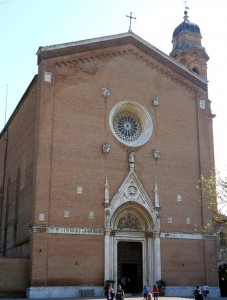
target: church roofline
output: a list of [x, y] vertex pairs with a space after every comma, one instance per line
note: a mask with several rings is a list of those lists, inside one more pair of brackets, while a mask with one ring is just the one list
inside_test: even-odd
[[0, 139], [1, 139], [16, 115], [26, 98], [26, 97], [30, 91], [32, 87], [36, 84], [38, 77], [37, 73], [33, 78], [23, 95], [20, 100], [10, 117], [0, 133]]
[[155, 58], [160, 60], [166, 66], [172, 69], [183, 76], [189, 78], [192, 82], [206, 90], [208, 81], [206, 79], [202, 78], [190, 70], [185, 66], [174, 59], [140, 37], [131, 31], [124, 33], [108, 36], [83, 40], [67, 43], [53, 45], [41, 47], [37, 50], [38, 63], [43, 59], [53, 58], [53, 57], [69, 55], [71, 54], [85, 52], [91, 50], [113, 47], [117, 45], [123, 45], [129, 42], [143, 51], [148, 54], [152, 54]]

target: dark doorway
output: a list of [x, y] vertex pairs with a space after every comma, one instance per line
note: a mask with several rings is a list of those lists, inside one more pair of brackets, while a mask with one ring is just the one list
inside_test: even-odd
[[227, 297], [227, 264], [225, 263], [224, 263], [220, 265], [218, 270], [219, 274], [219, 284], [221, 297]]
[[120, 283], [125, 293], [142, 293], [142, 244], [138, 242], [118, 242], [118, 253], [117, 257], [118, 261], [118, 283]]
[[[137, 274], [137, 265], [135, 264], [122, 264], [122, 278], [126, 277], [125, 278], [125, 282], [123, 282], [120, 284], [124, 283], [125, 285], [125, 292], [128, 293], [137, 293], [138, 291]], [[122, 281], [124, 280], [123, 278]]]

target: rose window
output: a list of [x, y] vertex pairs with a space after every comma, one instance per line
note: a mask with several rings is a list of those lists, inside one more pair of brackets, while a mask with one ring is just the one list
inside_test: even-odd
[[141, 134], [142, 128], [140, 121], [136, 116], [129, 112], [124, 112], [124, 111], [117, 114], [117, 115], [114, 119], [113, 123], [113, 127], [115, 132], [122, 140], [127, 141], [132, 141], [139, 138], [140, 134]]
[[132, 148], [139, 147], [145, 144], [150, 138], [152, 134], [153, 129], [153, 125], [151, 117], [149, 113], [143, 106], [136, 102], [128, 100], [125, 100], [118, 103], [111, 109], [109, 117], [109, 123], [112, 133], [119, 142]]

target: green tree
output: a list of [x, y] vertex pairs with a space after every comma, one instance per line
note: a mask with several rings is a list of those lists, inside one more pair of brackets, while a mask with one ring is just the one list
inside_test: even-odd
[[[219, 279], [219, 284], [221, 295], [222, 297], [227, 296], [227, 177], [222, 175], [217, 171], [212, 171], [209, 178], [205, 178], [204, 176], [201, 176], [199, 181], [198, 188], [201, 192], [200, 194], [202, 195], [200, 200], [204, 206], [205, 203], [207, 203], [208, 208], [214, 212], [214, 217], [205, 225], [200, 229], [204, 233], [212, 233], [216, 238], [216, 249]], [[196, 229], [199, 230], [199, 228]]]
[[200, 201], [207, 204], [208, 208], [214, 212], [214, 217], [205, 225], [201, 229], [203, 233], [209, 232], [211, 228], [214, 230], [214, 234], [218, 240], [218, 246], [219, 244], [218, 253], [219, 257], [226, 256], [227, 260], [227, 177], [222, 175], [219, 171], [211, 171], [209, 178], [206, 178], [202, 175], [200, 178], [197, 188], [201, 190], [202, 199]]
[[227, 178], [226, 176], [222, 176], [219, 171], [211, 171], [210, 174], [210, 178], [205, 178], [202, 174], [199, 181], [198, 189], [199, 188], [202, 192], [204, 198], [205, 196], [208, 206], [208, 208], [213, 210], [216, 211], [216, 207], [218, 208], [217, 213], [227, 216]]

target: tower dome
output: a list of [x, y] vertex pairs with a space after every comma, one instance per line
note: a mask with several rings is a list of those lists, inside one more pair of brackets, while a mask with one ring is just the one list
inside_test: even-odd
[[196, 33], [200, 35], [201, 34], [200, 29], [198, 25], [189, 21], [187, 13], [187, 11], [185, 11], [184, 14], [184, 20], [181, 24], [176, 27], [173, 33], [173, 38], [174, 38], [180, 33], [184, 31], [188, 31], [192, 33]]
[[207, 61], [210, 59], [201, 43], [202, 37], [199, 26], [196, 24], [189, 21], [189, 19], [186, 9], [184, 12], [184, 21], [174, 29], [172, 40], [173, 47], [170, 56], [172, 57], [177, 61], [184, 65], [190, 70], [200, 76], [206, 79], [207, 77]]

